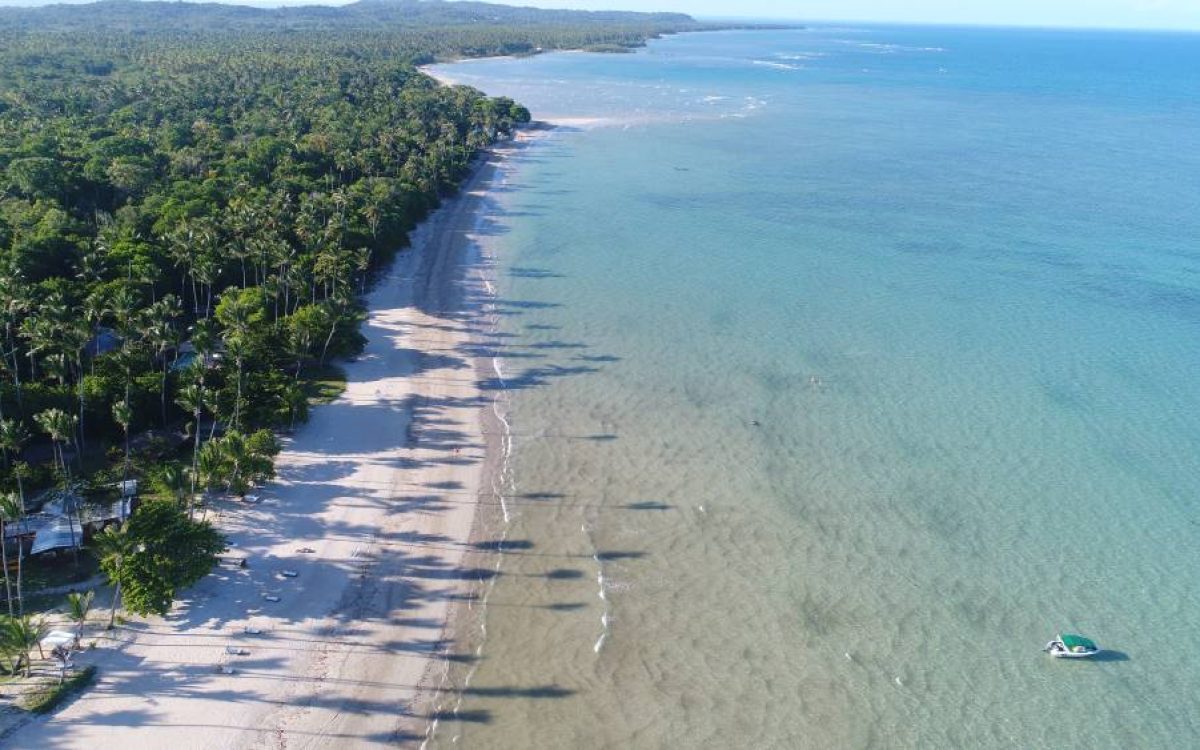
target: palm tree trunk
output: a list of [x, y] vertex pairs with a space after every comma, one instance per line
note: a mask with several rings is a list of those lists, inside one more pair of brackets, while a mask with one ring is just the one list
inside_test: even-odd
[[243, 361], [242, 355], [237, 356], [237, 382], [235, 406], [235, 410], [233, 424], [233, 429], [240, 429], [240, 408], [242, 400]]
[[127, 423], [124, 430], [125, 442], [125, 451], [123, 473], [123, 481], [128, 481], [129, 476], [130, 456], [130, 433], [129, 426]]
[[[73, 560], [73, 565], [77, 574], [79, 567], [79, 546], [76, 541], [75, 528], [75, 520], [71, 516], [70, 508], [65, 508], [70, 532]], [[78, 516], [78, 502], [75, 503], [76, 509], [76, 516]], [[80, 532], [82, 535], [82, 525], [80, 522]], [[68, 503], [67, 499], [64, 499], [64, 504]]]
[[[11, 619], [14, 612], [13, 607], [11, 586], [7, 555], [7, 547], [6, 540], [0, 536], [0, 559], [4, 567], [4, 577], [8, 614]], [[7, 532], [8, 523], [0, 524], [0, 533]]]
[[336, 312], [334, 314], [334, 321], [324, 343], [320, 360], [320, 365], [323, 367], [325, 363], [328, 348], [336, 332], [338, 320]]
[[19, 535], [18, 540], [18, 565], [16, 585], [18, 608], [18, 614], [24, 617], [23, 606], [23, 594], [22, 590], [23, 568], [23, 540]]
[[84, 377], [82, 366], [82, 361], [77, 355], [76, 362], [76, 367], [79, 380], [79, 390], [78, 394], [79, 402], [79, 444], [81, 453], [84, 448]]
[[111, 630], [115, 627], [115, 617], [120, 603], [121, 587], [120, 577], [119, 574], [115, 584], [110, 615], [110, 621], [108, 625], [108, 629]]
[[164, 356], [160, 393], [162, 422], [164, 429], [167, 425], [166, 389], [167, 385], [168, 367]]

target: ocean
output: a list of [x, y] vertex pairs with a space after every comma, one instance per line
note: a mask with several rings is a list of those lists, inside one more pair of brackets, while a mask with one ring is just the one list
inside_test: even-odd
[[[453, 672], [430, 748], [1182, 748], [1200, 743], [1200, 249], [1200, 36], [1186, 34], [857, 26], [668, 36], [631, 55], [564, 53], [439, 65], [439, 74], [528, 105], [536, 117], [568, 122], [510, 159], [479, 223], [494, 262], [496, 328], [480, 348], [499, 368], [485, 385], [499, 396], [513, 448], [499, 485], [505, 509], [490, 520], [480, 549], [497, 568], [463, 625], [475, 650]], [[1106, 650], [1094, 661], [1053, 660], [1040, 650], [1057, 632], [1083, 632]]]

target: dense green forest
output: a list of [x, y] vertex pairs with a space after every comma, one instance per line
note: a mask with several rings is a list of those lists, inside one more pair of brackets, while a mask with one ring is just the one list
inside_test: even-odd
[[358, 351], [363, 293], [374, 271], [407, 244], [407, 233], [462, 181], [475, 154], [531, 117], [520, 104], [463, 87], [442, 87], [413, 67], [433, 58], [527, 52], [551, 48], [637, 45], [658, 34], [700, 27], [685, 16], [540, 11], [479, 4], [377, 0], [339, 8], [264, 9], [124, 1], [0, 11], [0, 459], [0, 488], [23, 498], [37, 488], [86, 481], [90, 487], [138, 476], [185, 506], [201, 487], [239, 492], [269, 476], [277, 444], [273, 432], [304, 419], [314, 383], [327, 377], [330, 360]]

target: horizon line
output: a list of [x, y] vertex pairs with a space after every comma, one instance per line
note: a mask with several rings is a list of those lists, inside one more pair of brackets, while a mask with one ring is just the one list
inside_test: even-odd
[[[781, 16], [760, 16], [716, 15], [685, 13], [698, 21], [710, 22], [821, 25], [850, 25], [1015, 30], [1075, 31], [1094, 32], [1134, 32], [1188, 34], [1200, 33], [1200, 25], [1176, 27], [1157, 26], [1103, 25], [1078, 25], [1066, 23], [910, 20], [888, 19], [805, 18]], [[222, 5], [268, 10], [305, 7], [341, 8], [364, 1], [362, 0], [126, 0], [132, 2], [169, 4]], [[8, 9], [32, 9], [66, 6], [95, 5], [120, 0], [0, 0], [0, 11]], [[512, 7], [524, 7], [520, 0], [476, 0], [488, 4]], [[563, 9], [558, 10], [589, 12], [609, 12], [613, 9]], [[647, 10], [643, 11], [616, 11], [612, 12], [654, 13], [661, 11]]]

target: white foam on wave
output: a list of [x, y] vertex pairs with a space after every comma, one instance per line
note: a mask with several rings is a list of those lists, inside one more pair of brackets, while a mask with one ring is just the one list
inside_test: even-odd
[[786, 70], [797, 70], [801, 69], [800, 66], [780, 62], [765, 60], [756, 60], [752, 60], [752, 64], [775, 69]]
[[887, 43], [865, 42], [854, 40], [834, 40], [835, 43], [851, 46], [879, 54], [892, 54], [902, 52], [942, 53], [947, 51], [946, 48], [933, 46], [919, 47]]
[[604, 566], [588, 527], [585, 522], [580, 528], [593, 552], [592, 557], [596, 564], [597, 568], [596, 580], [597, 584], [597, 596], [604, 604], [600, 619], [601, 629], [599, 636], [593, 645], [593, 652], [599, 654], [608, 637], [610, 630], [610, 604], [607, 594], [607, 584], [604, 572]]

